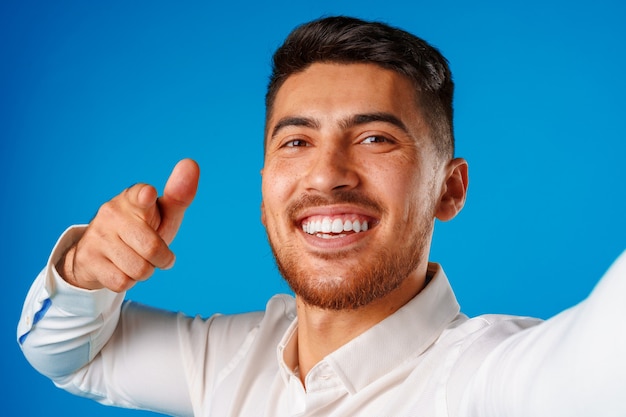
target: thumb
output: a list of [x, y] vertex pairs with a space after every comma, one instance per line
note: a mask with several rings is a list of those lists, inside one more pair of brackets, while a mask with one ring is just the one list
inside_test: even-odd
[[194, 199], [198, 185], [200, 172], [198, 164], [194, 161], [190, 159], [183, 159], [174, 168], [166, 184], [164, 191], [163, 196], [158, 199], [159, 208], [161, 216], [161, 222], [157, 231], [164, 241], [169, 245], [173, 240], [181, 224], [185, 211]]

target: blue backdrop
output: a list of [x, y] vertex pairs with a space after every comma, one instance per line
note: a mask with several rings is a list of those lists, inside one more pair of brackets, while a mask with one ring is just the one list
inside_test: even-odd
[[277, 274], [259, 217], [264, 106], [263, 101], [271, 54], [294, 25], [325, 15], [344, 14], [386, 21], [428, 39], [449, 58], [457, 84], [456, 133], [459, 154], [470, 162], [470, 192], [465, 210], [452, 222], [438, 224], [431, 259], [443, 263], [465, 312], [474, 315], [486, 312], [531, 315], [546, 318], [582, 300], [626, 243], [626, 191], [624, 174], [626, 71], [626, 7], [622, 1], [583, 1], [529, 0], [522, 2], [480, 1], [362, 1], [270, 2], [63, 1], [3, 1], [0, 7], [0, 196], [0, 254], [3, 270], [0, 332], [3, 415], [124, 416], [154, 415], [150, 413], [107, 408], [62, 392], [28, 366], [15, 341], [15, 329], [24, 296], [60, 233], [70, 224], [88, 222], [100, 205], [133, 182], [149, 182], [161, 189], [173, 165], [182, 157], [194, 157], [203, 168], [199, 192], [172, 247], [177, 254], [177, 266], [130, 291], [129, 298], [190, 314], [234, 313], [262, 308], [272, 293], [289, 291]]

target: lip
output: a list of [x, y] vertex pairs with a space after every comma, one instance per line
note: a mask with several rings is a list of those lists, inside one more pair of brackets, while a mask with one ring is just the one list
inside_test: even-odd
[[302, 222], [306, 219], [313, 216], [325, 216], [330, 217], [344, 215], [355, 215], [359, 217], [365, 217], [371, 223], [371, 227], [377, 224], [379, 220], [378, 213], [373, 213], [372, 211], [362, 207], [346, 205], [338, 205], [336, 206], [327, 206], [306, 208], [299, 212], [295, 217], [294, 222], [296, 226], [301, 226]]
[[301, 230], [298, 232], [303, 239], [308, 245], [310, 247], [314, 248], [319, 251], [323, 251], [326, 250], [331, 251], [346, 250], [368, 238], [371, 232], [371, 228], [370, 230], [363, 232], [349, 234], [344, 237], [333, 238], [327, 239], [318, 237], [315, 235], [308, 234]]

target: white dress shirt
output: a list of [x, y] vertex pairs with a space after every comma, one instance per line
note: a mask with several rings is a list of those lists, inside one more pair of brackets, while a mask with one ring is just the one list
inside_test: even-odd
[[67, 391], [107, 404], [152, 410], [178, 416], [260, 416], [503, 417], [626, 417], [626, 253], [619, 258], [587, 300], [545, 322], [536, 319], [490, 314], [469, 319], [462, 313], [442, 268], [436, 264], [429, 264], [430, 281], [424, 290], [398, 311], [323, 359], [307, 374], [304, 386], [297, 375], [297, 318], [294, 298], [277, 294], [268, 303], [265, 311], [231, 316], [216, 315], [208, 319], [189, 317], [123, 300], [124, 295], [105, 290], [91, 291], [74, 288], [60, 278], [53, 266], [65, 250], [82, 234], [82, 227], [70, 228], [57, 244], [44, 271], [37, 277], [26, 300], [18, 327], [18, 341], [32, 365]]

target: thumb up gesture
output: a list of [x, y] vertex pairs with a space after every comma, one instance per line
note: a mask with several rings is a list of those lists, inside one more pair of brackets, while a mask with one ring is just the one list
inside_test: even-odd
[[177, 164], [168, 178], [162, 197], [158, 197], [156, 189], [149, 184], [137, 184], [127, 189], [106, 203], [102, 205], [79, 241], [72, 246], [59, 261], [56, 266], [59, 273], [69, 284], [86, 289], [96, 289], [107, 288], [116, 292], [128, 290], [137, 282], [148, 279], [153, 273], [155, 268], [166, 269], [173, 267], [175, 256], [168, 246], [176, 235], [182, 222], [185, 211], [195, 197], [199, 179], [199, 168], [196, 162], [190, 159], [184, 159]]

